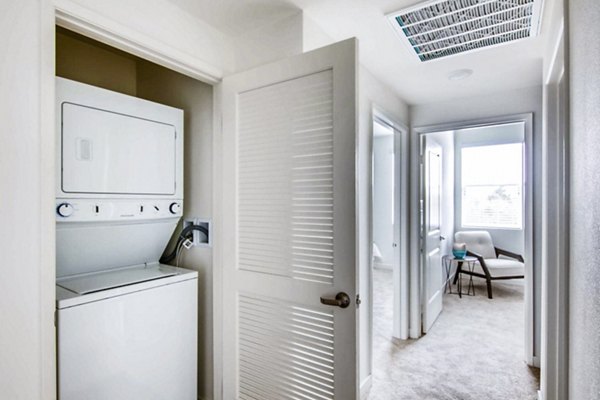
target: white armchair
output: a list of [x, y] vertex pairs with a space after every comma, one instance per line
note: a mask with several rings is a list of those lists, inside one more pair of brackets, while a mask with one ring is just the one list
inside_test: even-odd
[[[491, 280], [524, 279], [524, 260], [521, 255], [495, 247], [493, 244], [491, 236], [488, 231], [460, 231], [455, 233], [455, 243], [466, 243], [467, 255], [476, 257], [479, 261], [475, 265], [473, 271], [463, 270], [460, 262], [454, 281], [456, 283], [460, 273], [466, 274], [486, 279], [488, 295], [488, 298], [492, 299], [492, 291]], [[502, 255], [509, 258], [498, 258]]]

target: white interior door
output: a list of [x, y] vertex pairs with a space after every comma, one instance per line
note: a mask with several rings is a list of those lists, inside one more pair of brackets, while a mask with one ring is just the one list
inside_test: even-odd
[[423, 204], [424, 208], [423, 231], [423, 292], [424, 296], [422, 327], [424, 334], [430, 329], [442, 310], [443, 306], [443, 274], [441, 262], [442, 251], [441, 244], [442, 238], [441, 233], [442, 207], [442, 147], [434, 140], [425, 136], [424, 141], [423, 164]]
[[[357, 398], [356, 213], [355, 201], [356, 85], [356, 41], [351, 39], [315, 51], [263, 66], [224, 79], [222, 84], [223, 118], [223, 333], [223, 400], [240, 399], [276, 400], [291, 399], [334, 399], [352, 400]], [[344, 300], [343, 291], [350, 303], [346, 308], [321, 304], [320, 298]]]

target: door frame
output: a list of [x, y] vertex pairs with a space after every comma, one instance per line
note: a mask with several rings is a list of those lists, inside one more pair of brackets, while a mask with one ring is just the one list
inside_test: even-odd
[[417, 338], [421, 337], [422, 283], [422, 262], [421, 251], [422, 247], [420, 213], [420, 183], [422, 178], [420, 169], [421, 147], [421, 141], [424, 134], [514, 123], [523, 123], [525, 130], [525, 161], [524, 165], [526, 186], [525, 191], [524, 221], [525, 227], [525, 258], [529, 261], [525, 266], [525, 357], [525, 361], [530, 365], [539, 365], [539, 359], [534, 356], [534, 283], [533, 266], [535, 262], [533, 248], [533, 231], [534, 227], [533, 214], [533, 113], [527, 113], [518, 114], [424, 126], [413, 127], [411, 138], [411, 208], [410, 223], [411, 227], [410, 266], [410, 338]]
[[[54, 145], [55, 139], [55, 94], [54, 96], [56, 50], [54, 40], [55, 26], [59, 26], [106, 44], [213, 86], [213, 111], [214, 117], [213, 144], [220, 135], [217, 116], [220, 115], [218, 85], [224, 75], [221, 69], [202, 60], [171, 48], [153, 38], [142, 34], [107, 17], [68, 0], [58, 0], [54, 2], [44, 2], [41, 19], [42, 28], [53, 34], [44, 36], [42, 44], [43, 64], [41, 70], [41, 85], [43, 92], [41, 103], [41, 118], [49, 128], [42, 128], [42, 145], [40, 149], [43, 170], [54, 171], [55, 157]], [[47, 235], [47, 243], [44, 243], [44, 257], [51, 266], [40, 284], [43, 304], [42, 308], [55, 307], [55, 279], [54, 250], [55, 246], [54, 229], [55, 175], [52, 171], [49, 178], [43, 181], [42, 217], [45, 223], [42, 229]], [[46, 348], [42, 350], [41, 358], [44, 379], [43, 386], [48, 389], [44, 393], [44, 398], [52, 399], [56, 397], [56, 331], [52, 330], [43, 332]], [[213, 380], [215, 400], [221, 399], [220, 386], [220, 343], [216, 334], [213, 341]], [[220, 283], [219, 277], [213, 274], [213, 293], [218, 290]], [[218, 318], [213, 318], [213, 332], [221, 332]], [[218, 227], [218, 214], [213, 210], [213, 224]], [[217, 315], [219, 304], [213, 300], [213, 314]], [[216, 189], [213, 196], [213, 204], [220, 204]], [[213, 265], [216, 265], [217, 251], [213, 247]], [[218, 173], [217, 169], [213, 169], [213, 183]]]
[[152, 38], [139, 33], [106, 17], [72, 2], [68, 0], [55, 1], [54, 10], [54, 17], [57, 25], [106, 44], [130, 54], [137, 56], [205, 83], [213, 85], [221, 81], [224, 74], [222, 70], [202, 60], [172, 48]]
[[[399, 255], [398, 264], [393, 273], [394, 285], [393, 316], [393, 336], [403, 340], [408, 339], [409, 321], [409, 292], [408, 267], [409, 225], [401, 221], [408, 221], [409, 148], [408, 137], [409, 128], [375, 104], [372, 108], [369, 144], [370, 164], [369, 224], [369, 243], [373, 243], [373, 196], [374, 184], [373, 173], [374, 169], [373, 124], [377, 122], [390, 127], [394, 132], [394, 154], [395, 158], [394, 173], [394, 201], [400, 201], [398, 213], [394, 220], [400, 222], [394, 232], [394, 239], [399, 238], [398, 249]], [[371, 244], [369, 248], [369, 317], [370, 355], [369, 363], [371, 372], [373, 369], [373, 359], [372, 355], [373, 339], [373, 249]]]
[[569, 165], [570, 161], [569, 126], [569, 91], [568, 38], [568, 33], [563, 22], [560, 26], [548, 68], [545, 72], [543, 107], [544, 112], [543, 147], [543, 191], [542, 260], [544, 267], [542, 278], [541, 353], [541, 371], [539, 399], [550, 400], [558, 400], [568, 398], [569, 377], [569, 238]]

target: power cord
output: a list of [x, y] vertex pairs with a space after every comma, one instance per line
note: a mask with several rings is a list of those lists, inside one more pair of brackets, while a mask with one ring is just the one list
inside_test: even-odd
[[[207, 228], [203, 226], [199, 225], [189, 225], [181, 231], [179, 235], [174, 248], [172, 252], [163, 257], [158, 261], [161, 263], [166, 264], [171, 262], [176, 259], [178, 265], [178, 255], [181, 251], [181, 247], [184, 246], [185, 241], [191, 243], [193, 238], [193, 231], [199, 231], [203, 233], [208, 237], [209, 233]], [[189, 244], [185, 247], [187, 248], [191, 247], [191, 244]]]

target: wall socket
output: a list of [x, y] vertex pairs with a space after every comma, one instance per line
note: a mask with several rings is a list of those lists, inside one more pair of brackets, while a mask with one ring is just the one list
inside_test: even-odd
[[199, 225], [205, 227], [208, 231], [209, 234], [207, 235], [197, 230], [193, 230], [193, 246], [208, 247], [212, 247], [211, 219], [193, 218], [190, 219], [184, 219], [183, 224], [184, 229], [191, 225]]

